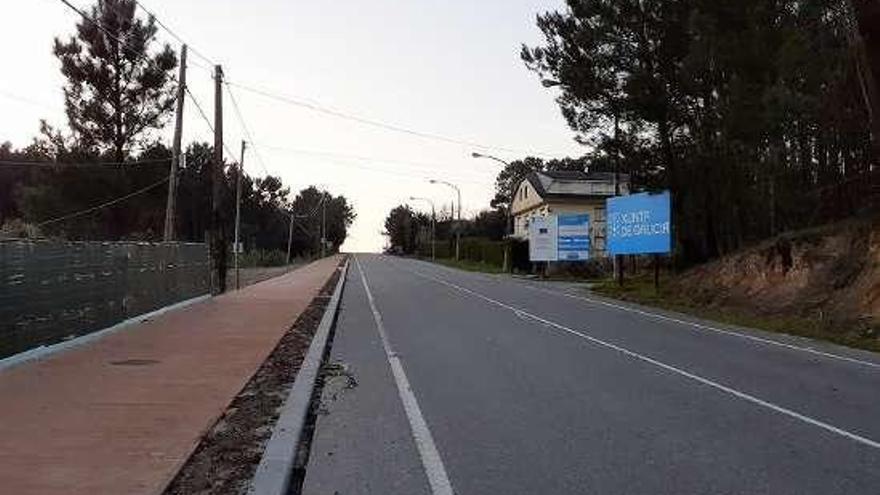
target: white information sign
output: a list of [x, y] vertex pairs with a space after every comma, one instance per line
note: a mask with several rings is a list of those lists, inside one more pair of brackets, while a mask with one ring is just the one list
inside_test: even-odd
[[556, 218], [558, 237], [557, 243], [558, 249], [558, 261], [584, 261], [589, 259], [590, 251], [590, 228], [589, 215], [585, 213], [581, 214], [572, 214], [560, 215]]
[[529, 255], [530, 261], [555, 261], [558, 259], [557, 228], [556, 216], [550, 216], [548, 217], [533, 217], [529, 223]]

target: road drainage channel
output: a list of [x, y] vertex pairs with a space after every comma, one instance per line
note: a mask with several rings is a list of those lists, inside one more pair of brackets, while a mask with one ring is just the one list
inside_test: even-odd
[[[342, 271], [342, 262], [338, 269], [292, 326], [282, 337], [274, 350], [203, 438], [193, 453], [164, 491], [164, 495], [203, 494], [246, 494], [268, 441], [304, 359]], [[299, 455], [305, 462], [295, 464], [291, 487], [300, 487], [307, 455]], [[310, 442], [314, 422], [313, 413], [309, 413], [308, 432], [303, 435]], [[331, 328], [324, 360], [328, 354], [333, 332]], [[313, 395], [320, 397], [320, 380]]]
[[311, 451], [311, 447], [318, 418], [329, 413], [328, 405], [339, 397], [346, 390], [354, 389], [357, 385], [357, 381], [348, 366], [342, 363], [330, 363], [329, 360], [335, 335], [336, 325], [333, 325], [330, 331], [322, 361], [321, 370], [316, 381], [307, 416], [293, 466], [291, 479], [287, 495], [301, 495]]

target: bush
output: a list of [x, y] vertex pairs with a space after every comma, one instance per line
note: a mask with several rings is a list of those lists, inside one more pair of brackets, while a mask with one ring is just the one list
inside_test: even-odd
[[460, 248], [460, 259], [502, 267], [504, 256], [504, 241], [493, 241], [483, 238], [462, 238]]
[[[463, 237], [460, 241], [460, 260], [469, 261], [499, 267], [503, 267], [504, 253], [504, 241], [493, 241], [485, 238]], [[435, 254], [438, 259], [450, 259], [455, 258], [455, 238], [449, 240], [437, 241], [435, 247]], [[431, 245], [429, 243], [418, 246], [417, 255], [426, 258], [431, 258]]]
[[40, 229], [33, 224], [27, 223], [20, 219], [15, 218], [5, 222], [0, 228], [0, 239], [28, 239], [41, 237]]
[[[263, 267], [282, 266], [286, 264], [286, 252], [279, 250], [262, 250], [258, 249], [239, 254], [239, 265], [242, 267]], [[231, 253], [230, 255], [230, 264], [231, 262]]]

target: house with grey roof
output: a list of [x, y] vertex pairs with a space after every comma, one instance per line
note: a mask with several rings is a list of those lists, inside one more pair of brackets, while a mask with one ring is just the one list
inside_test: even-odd
[[511, 210], [514, 222], [513, 237], [527, 240], [529, 223], [533, 217], [564, 214], [589, 214], [591, 226], [591, 243], [593, 256], [605, 256], [606, 223], [605, 201], [616, 194], [625, 195], [630, 193], [630, 177], [626, 174], [618, 174], [606, 172], [558, 171], [532, 171], [515, 187]]

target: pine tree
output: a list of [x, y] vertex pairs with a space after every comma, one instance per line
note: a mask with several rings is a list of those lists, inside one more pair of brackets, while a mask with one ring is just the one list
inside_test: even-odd
[[123, 162], [134, 147], [144, 145], [150, 132], [161, 127], [172, 110], [174, 101], [173, 72], [177, 64], [177, 56], [167, 44], [153, 54], [151, 47], [157, 43], [155, 19], [150, 17], [145, 21], [136, 17], [136, 2], [132, 0], [99, 0], [76, 26], [76, 34], [65, 41], [55, 38], [54, 51], [61, 63], [61, 71], [67, 80], [64, 90], [67, 119], [80, 147], [112, 155], [114, 161]]

